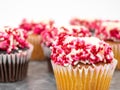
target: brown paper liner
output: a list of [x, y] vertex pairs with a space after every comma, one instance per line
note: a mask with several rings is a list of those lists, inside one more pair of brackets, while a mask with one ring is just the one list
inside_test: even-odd
[[116, 59], [117, 61], [118, 59], [118, 63], [116, 69], [119, 69], [120, 71], [120, 42], [107, 41], [106, 42], [110, 44], [113, 50], [114, 56]]
[[68, 67], [66, 67], [55, 64], [52, 61], [52, 64], [55, 76], [57, 88], [57, 90], [109, 90], [110, 84], [110, 82], [112, 78], [113, 73], [115, 69], [117, 62], [115, 59], [112, 63], [108, 64], [99, 64], [94, 66], [90, 65], [86, 66], [88, 65], [82, 65], [79, 67], [73, 68], [72, 66]]
[[18, 52], [16, 52], [13, 54], [0, 54], [0, 82], [13, 82], [17, 81], [22, 80], [25, 78], [26, 78], [27, 74], [28, 66], [29, 61], [32, 50], [32, 48], [30, 48], [30, 49]]
[[44, 60], [44, 55], [40, 42], [41, 40], [40, 35], [33, 34], [29, 34], [27, 41], [33, 45], [34, 47], [30, 60]]

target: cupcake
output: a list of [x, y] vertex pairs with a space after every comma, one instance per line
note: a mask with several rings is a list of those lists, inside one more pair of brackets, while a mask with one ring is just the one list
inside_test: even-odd
[[92, 18], [85, 18], [87, 19], [83, 18], [72, 18], [70, 21], [71, 26], [72, 25], [75, 25], [80, 26], [78, 25], [82, 26], [80, 25], [87, 27], [93, 34], [97, 28], [98, 30], [100, 23], [101, 25], [101, 20], [96, 19]]
[[[58, 35], [63, 33], [71, 35], [80, 37], [91, 36], [91, 34], [87, 28], [83, 26], [73, 26], [69, 25], [69, 26], [53, 27], [51, 29], [47, 29], [42, 32], [41, 35], [42, 39], [42, 43], [47, 47], [46, 49], [50, 47], [51, 45], [52, 47], [52, 44], [58, 36]], [[48, 50], [47, 54], [44, 54], [48, 57], [50, 57], [50, 54], [51, 52], [49, 48], [49, 52]]]
[[104, 41], [110, 44], [112, 48], [116, 59], [118, 60], [117, 69], [120, 69], [120, 54], [119, 56], [120, 52], [120, 22], [119, 21], [105, 20], [104, 22], [103, 20], [98, 30], [96, 30], [95, 35], [97, 37], [103, 40], [106, 40]]
[[23, 19], [23, 20], [19, 26], [21, 28], [27, 31], [28, 33], [28, 37], [27, 41], [31, 43], [34, 47], [31, 58], [31, 60], [44, 60], [45, 58], [42, 46], [41, 45], [41, 40], [42, 42], [41, 35], [39, 34], [42, 34], [40, 33], [46, 29], [49, 29], [53, 24], [54, 22], [51, 20], [47, 22], [43, 21], [39, 22], [31, 21], [29, 21], [25, 19]]
[[109, 90], [110, 84], [117, 62], [118, 61], [114, 59], [112, 49], [108, 44], [104, 42], [99, 40], [98, 38], [92, 37], [76, 37], [69, 35], [62, 34], [60, 35], [59, 35], [58, 39], [56, 39], [51, 48], [52, 51], [51, 56], [51, 60], [53, 68], [56, 81], [57, 89], [58, 90]]
[[8, 26], [4, 26], [6, 27], [0, 29], [0, 60], [1, 58], [0, 63], [0, 82], [13, 82], [25, 79], [27, 75], [28, 65], [29, 61], [32, 51], [33, 47], [26, 41], [27, 35], [24, 30], [21, 30], [17, 28], [12, 28]]
[[58, 35], [63, 33], [74, 36], [79, 37], [90, 37], [92, 35], [88, 28], [87, 28], [84, 26], [78, 25], [80, 26], [74, 26], [70, 25], [68, 26], [64, 26], [60, 27], [60, 29], [58, 31]]
[[42, 41], [41, 44], [42, 42], [42, 47], [44, 51], [44, 54], [46, 58], [50, 58], [50, 56], [51, 52], [49, 48], [52, 44], [52, 43], [55, 39], [58, 34], [58, 30], [56, 26], [55, 28], [54, 26], [48, 29], [45, 29], [41, 34]]
[[83, 26], [74, 26], [68, 25], [70, 26], [66, 26], [56, 27], [58, 28], [54, 27], [50, 29], [44, 30], [41, 34], [42, 39], [44, 44], [41, 45], [44, 45], [43, 49], [48, 60], [49, 71], [53, 71], [52, 68], [51, 61], [50, 60], [50, 56], [51, 52], [50, 47], [51, 47], [53, 43], [59, 35], [60, 34], [68, 34], [74, 36], [83, 37], [87, 36], [91, 36], [91, 34], [88, 29]]

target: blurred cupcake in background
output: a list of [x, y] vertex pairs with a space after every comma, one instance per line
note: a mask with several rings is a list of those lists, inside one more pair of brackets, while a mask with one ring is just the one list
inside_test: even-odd
[[31, 58], [31, 60], [44, 60], [45, 58], [44, 54], [43, 49], [41, 46], [41, 41], [42, 41], [41, 37], [41, 33], [45, 30], [51, 28], [54, 23], [54, 21], [52, 20], [47, 20], [36, 22], [32, 20], [30, 21], [26, 20], [28, 19], [23, 19], [20, 25], [18, 26], [21, 28], [27, 31], [28, 33], [28, 37], [27, 41], [31, 43], [34, 47]]
[[51, 56], [52, 64], [56, 81], [57, 89], [58, 90], [109, 90], [110, 84], [117, 62], [117, 60], [115, 60], [113, 54], [112, 49], [108, 44], [104, 42], [99, 40], [98, 38], [92, 37], [76, 37], [71, 35], [61, 34], [57, 38], [52, 45], [51, 49], [52, 51]]
[[91, 34], [87, 28], [83, 26], [74, 26], [68, 25], [70, 26], [66, 26], [54, 27], [50, 28], [52, 29], [47, 29], [45, 30], [41, 33], [42, 41], [45, 45], [46, 46], [49, 48], [49, 54], [45, 54], [48, 55], [46, 56], [50, 58], [50, 48], [48, 47], [52, 46], [52, 44], [58, 36], [59, 34], [63, 33], [71, 35], [80, 37], [91, 36]]
[[100, 25], [98, 30], [96, 30], [95, 35], [97, 37], [103, 40], [111, 45], [114, 53], [115, 57], [118, 61], [117, 69], [120, 69], [120, 54], [119, 56], [120, 52], [120, 21], [116, 20], [117, 21], [111, 20], [103, 20], [101, 24], [102, 25]]
[[70, 21], [70, 23], [71, 25], [82, 26], [80, 25], [84, 26], [90, 30], [90, 33], [91, 31], [93, 35], [96, 29], [98, 29], [100, 24], [101, 24], [101, 20], [100, 19], [90, 18], [79, 18], [75, 17], [77, 18], [72, 18]]
[[78, 37], [90, 37], [92, 35], [88, 28], [87, 28], [84, 26], [74, 26], [70, 25], [68, 26], [64, 26], [60, 27], [59, 31], [58, 29], [58, 34], [64, 33], [70, 35]]
[[0, 28], [0, 60], [1, 58], [0, 63], [0, 82], [13, 82], [25, 79], [27, 75], [28, 66], [30, 57], [33, 49], [33, 46], [26, 41], [27, 37], [27, 33], [24, 30], [16, 28], [8, 27], [10, 26], [6, 26], [2, 28]]
[[50, 47], [58, 34], [58, 28], [54, 26], [50, 27], [46, 27], [46, 28], [41, 34], [42, 42], [41, 40], [42, 47], [44, 51], [44, 54], [46, 58], [50, 58], [51, 50], [50, 52]]

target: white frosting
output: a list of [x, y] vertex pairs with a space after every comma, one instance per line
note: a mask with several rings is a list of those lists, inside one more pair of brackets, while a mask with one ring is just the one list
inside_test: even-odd
[[[105, 44], [102, 44], [102, 46], [100, 46], [100, 42], [103, 42], [97, 38], [93, 37], [83, 37], [79, 38], [81, 37], [66, 36], [65, 41], [62, 43], [66, 44], [72, 41], [81, 40], [83, 40], [85, 43], [85, 45], [89, 45], [89, 44], [93, 46], [95, 45], [97, 51], [100, 47], [103, 49], [100, 51], [95, 55], [94, 56], [93, 52], [90, 51], [92, 47], [91, 46], [86, 49], [88, 53], [87, 53], [81, 48], [80, 48], [77, 50], [76, 50], [74, 45], [71, 45], [74, 47], [70, 47], [72, 46], [68, 44], [67, 47], [71, 48], [71, 49], [70, 53], [69, 53], [65, 55], [64, 49], [63, 51], [62, 49], [62, 51], [57, 58], [60, 58], [57, 60], [61, 60], [61, 59], [64, 55], [68, 58], [69, 58], [69, 62], [71, 65], [73, 60], [72, 57], [74, 54], [75, 56], [80, 53], [82, 53], [82, 57], [87, 57], [85, 56], [90, 55], [90, 58], [94, 60], [96, 57], [96, 55], [99, 59], [99, 61], [103, 61], [103, 59], [105, 63], [106, 61], [104, 56], [104, 52], [105, 48], [103, 45]], [[91, 64], [92, 62], [86, 59], [87, 60], [78, 60], [74, 61], [74, 65], [75, 65], [80, 62], [86, 64]], [[107, 58], [110, 59], [111, 57], [109, 56], [113, 56], [113, 55], [112, 51], [108, 56], [107, 54]], [[58, 48], [57, 51], [59, 49], [60, 51], [62, 46], [60, 45], [59, 45], [54, 47]], [[72, 42], [76, 45], [77, 42]], [[69, 65], [65, 63], [65, 67], [67, 65]], [[79, 42], [78, 44], [80, 44]]]
[[102, 26], [105, 27], [106, 27], [106, 31], [108, 32], [113, 29], [116, 28], [119, 30], [120, 30], [120, 22], [116, 22], [112, 21], [114, 22], [110, 21], [109, 22], [105, 21], [107, 22], [102, 22]]

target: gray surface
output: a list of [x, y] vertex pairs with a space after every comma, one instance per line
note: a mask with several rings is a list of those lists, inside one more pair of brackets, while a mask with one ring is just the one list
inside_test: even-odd
[[[43, 62], [32, 62], [34, 61], [30, 62], [29, 67], [28, 76], [25, 80], [14, 83], [0, 83], [0, 90], [56, 90], [56, 87], [54, 78], [53, 74], [48, 71], [47, 63], [42, 61]], [[115, 71], [113, 78], [111, 83], [110, 90], [120, 90], [120, 71]]]

